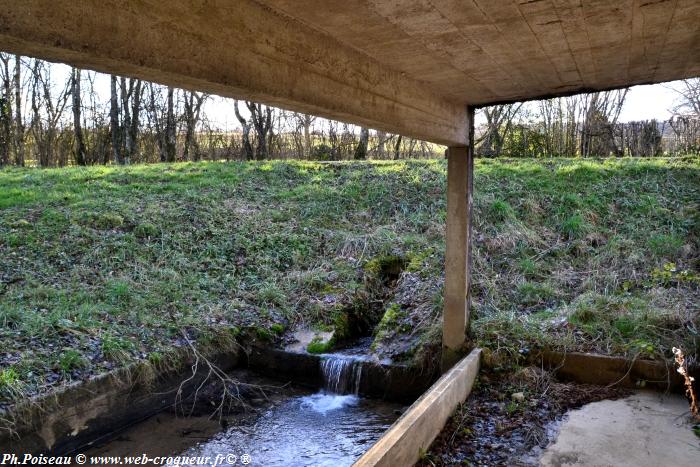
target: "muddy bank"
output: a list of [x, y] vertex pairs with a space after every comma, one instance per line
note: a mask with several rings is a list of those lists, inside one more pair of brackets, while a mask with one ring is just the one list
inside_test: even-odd
[[541, 451], [557, 433], [559, 419], [570, 409], [579, 407], [590, 402], [606, 399], [615, 399], [629, 394], [629, 390], [571, 383], [564, 383], [554, 380], [549, 373], [530, 367], [513, 374], [502, 372], [486, 371], [481, 374], [469, 398], [452, 416], [419, 465], [425, 467], [440, 465], [473, 465], [532, 466], [537, 465]]

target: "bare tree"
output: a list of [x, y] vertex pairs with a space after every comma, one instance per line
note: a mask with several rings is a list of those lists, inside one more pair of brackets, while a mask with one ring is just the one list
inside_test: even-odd
[[165, 158], [166, 162], [174, 162], [176, 158], [177, 143], [176, 138], [176, 124], [174, 110], [174, 88], [168, 86], [167, 93], [167, 106], [165, 128], [166, 145], [165, 146]]
[[121, 129], [119, 114], [119, 104], [117, 94], [117, 77], [114, 75], [111, 76], [110, 109], [110, 120], [111, 136], [113, 160], [118, 164], [123, 165], [125, 162], [122, 156], [121, 147], [122, 146]]
[[592, 155], [623, 155], [620, 147], [616, 144], [614, 130], [629, 89], [625, 88], [620, 90], [592, 93], [581, 96], [581, 127], [580, 156], [585, 157]]
[[504, 144], [512, 129], [514, 121], [522, 107], [523, 103], [515, 103], [488, 107], [483, 109], [483, 114], [486, 119], [486, 128], [481, 138], [477, 139], [475, 143], [478, 154], [487, 157], [497, 157], [501, 154]]
[[82, 79], [81, 90], [85, 96], [81, 100], [83, 124], [84, 128], [88, 129], [86, 133], [85, 140], [87, 156], [87, 163], [92, 164], [97, 163], [108, 164], [110, 160], [111, 133], [109, 123], [110, 116], [108, 111], [104, 111], [110, 103], [102, 101], [101, 97], [96, 90], [95, 83], [97, 72], [84, 71], [80, 74]]
[[235, 100], [234, 103], [234, 108], [235, 114], [241, 125], [242, 129], [242, 149], [245, 160], [254, 160], [254, 155], [252, 145], [250, 139], [250, 134], [251, 126], [247, 119], [242, 116], [239, 110], [239, 101]]
[[76, 165], [86, 165], [86, 153], [84, 137], [82, 132], [81, 111], [81, 70], [77, 68], [72, 68], [72, 74], [71, 85], [72, 104], [74, 139], [74, 154]]
[[376, 157], [380, 159], [386, 159], [386, 143], [389, 138], [385, 132], [378, 130], [376, 132], [377, 143], [376, 148]]
[[402, 145], [403, 136], [401, 135], [396, 135], [396, 140], [394, 146], [393, 157], [394, 161], [400, 159], [401, 143]]
[[251, 115], [251, 121], [256, 133], [257, 144], [255, 154], [256, 160], [264, 160], [270, 158], [270, 154], [269, 149], [272, 136], [272, 108], [268, 106], [264, 106], [250, 101], [246, 101], [246, 105]]
[[329, 141], [331, 150], [330, 151], [332, 160], [338, 160], [342, 158], [340, 143], [338, 135], [338, 123], [334, 121], [329, 121], [328, 123]]
[[136, 154], [136, 149], [137, 145], [142, 93], [142, 81], [137, 79], [129, 79], [122, 77], [120, 81], [121, 113], [122, 115], [120, 132], [122, 136], [123, 147], [122, 150], [123, 154], [122, 158], [125, 163], [129, 163]]
[[[242, 129], [243, 149], [244, 155], [246, 160], [264, 160], [270, 158], [270, 148], [274, 132], [272, 131], [273, 123], [272, 117], [273, 113], [271, 107], [249, 101], [245, 101], [248, 110], [250, 114], [250, 120], [248, 120], [240, 113], [238, 101], [234, 101], [234, 108], [235, 114], [241, 125]], [[253, 152], [253, 146], [250, 137], [250, 131], [252, 128], [255, 132], [256, 140], [255, 150]]]
[[675, 115], [684, 116], [691, 116], [700, 117], [700, 78], [694, 78], [692, 79], [681, 80], [680, 86], [675, 86], [671, 88], [679, 95], [679, 101], [673, 110]]
[[295, 114], [297, 120], [299, 125], [303, 131], [303, 150], [302, 155], [304, 159], [309, 159], [311, 155], [312, 149], [313, 144], [311, 136], [311, 126], [317, 118], [309, 114]]
[[166, 111], [166, 104], [162, 95], [162, 88], [151, 83], [148, 83], [148, 103], [146, 107], [146, 113], [150, 129], [158, 151], [158, 160], [165, 163], [167, 158], [166, 153], [167, 139], [165, 129], [165, 122], [167, 118]]
[[201, 93], [184, 91], [184, 120], [186, 129], [183, 153], [183, 157], [186, 161], [190, 159], [190, 153], [192, 156], [192, 160], [197, 161], [201, 160], [201, 154], [196, 135], [196, 127], [199, 122], [202, 106], [209, 95]]
[[0, 70], [2, 81], [3, 94], [0, 98], [0, 166], [7, 165], [10, 163], [10, 146], [12, 138], [12, 124], [11, 83], [12, 79], [9, 68], [10, 56], [0, 52], [0, 63], [2, 66]]
[[363, 126], [360, 131], [360, 135], [359, 140], [354, 152], [353, 158], [356, 160], [363, 160], [367, 159], [367, 152], [369, 136], [369, 130]]
[[31, 127], [40, 166], [45, 167], [57, 163], [62, 166], [66, 161], [61, 157], [57, 162], [55, 155], [56, 140], [58, 136], [58, 124], [70, 95], [71, 79], [67, 82], [65, 87], [54, 98], [52, 91], [51, 72], [45, 68], [45, 62], [38, 60], [34, 60], [32, 70], [31, 100], [32, 114], [32, 122]]
[[25, 127], [23, 123], [22, 112], [22, 97], [21, 74], [21, 59], [20, 55], [15, 55], [15, 66], [13, 80], [15, 95], [15, 99], [14, 103], [15, 107], [15, 164], [18, 166], [25, 166], [24, 145]]

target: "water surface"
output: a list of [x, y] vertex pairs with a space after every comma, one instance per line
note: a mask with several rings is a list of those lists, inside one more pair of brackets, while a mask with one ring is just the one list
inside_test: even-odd
[[[249, 465], [270, 466], [323, 466], [334, 467], [349, 466], [367, 450], [387, 429], [397, 418], [402, 406], [387, 402], [361, 398], [354, 395], [341, 395], [323, 392], [315, 394], [293, 397], [262, 414], [251, 426], [234, 426], [210, 439], [191, 448], [183, 453], [189, 456], [208, 456], [213, 459], [222, 458], [229, 454], [243, 455], [248, 454], [252, 461]], [[227, 465], [241, 465], [240, 461], [236, 464], [222, 464]]]

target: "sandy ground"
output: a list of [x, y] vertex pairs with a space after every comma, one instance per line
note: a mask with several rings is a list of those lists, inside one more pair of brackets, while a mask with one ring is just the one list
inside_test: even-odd
[[563, 423], [556, 441], [546, 449], [541, 460], [541, 465], [554, 467], [569, 466], [586, 466], [593, 467], [614, 466], [657, 467], [661, 466], [696, 467], [700, 464], [700, 438], [693, 433], [687, 402], [679, 395], [666, 395], [650, 392], [640, 392], [622, 399], [595, 402], [568, 413], [568, 417]]

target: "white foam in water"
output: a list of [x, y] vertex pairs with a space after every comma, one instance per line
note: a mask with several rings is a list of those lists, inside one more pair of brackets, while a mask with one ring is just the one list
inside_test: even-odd
[[325, 415], [329, 412], [341, 409], [349, 406], [353, 406], [357, 405], [359, 401], [359, 397], [354, 395], [343, 395], [322, 392], [308, 396], [301, 397], [301, 407], [312, 410]]

